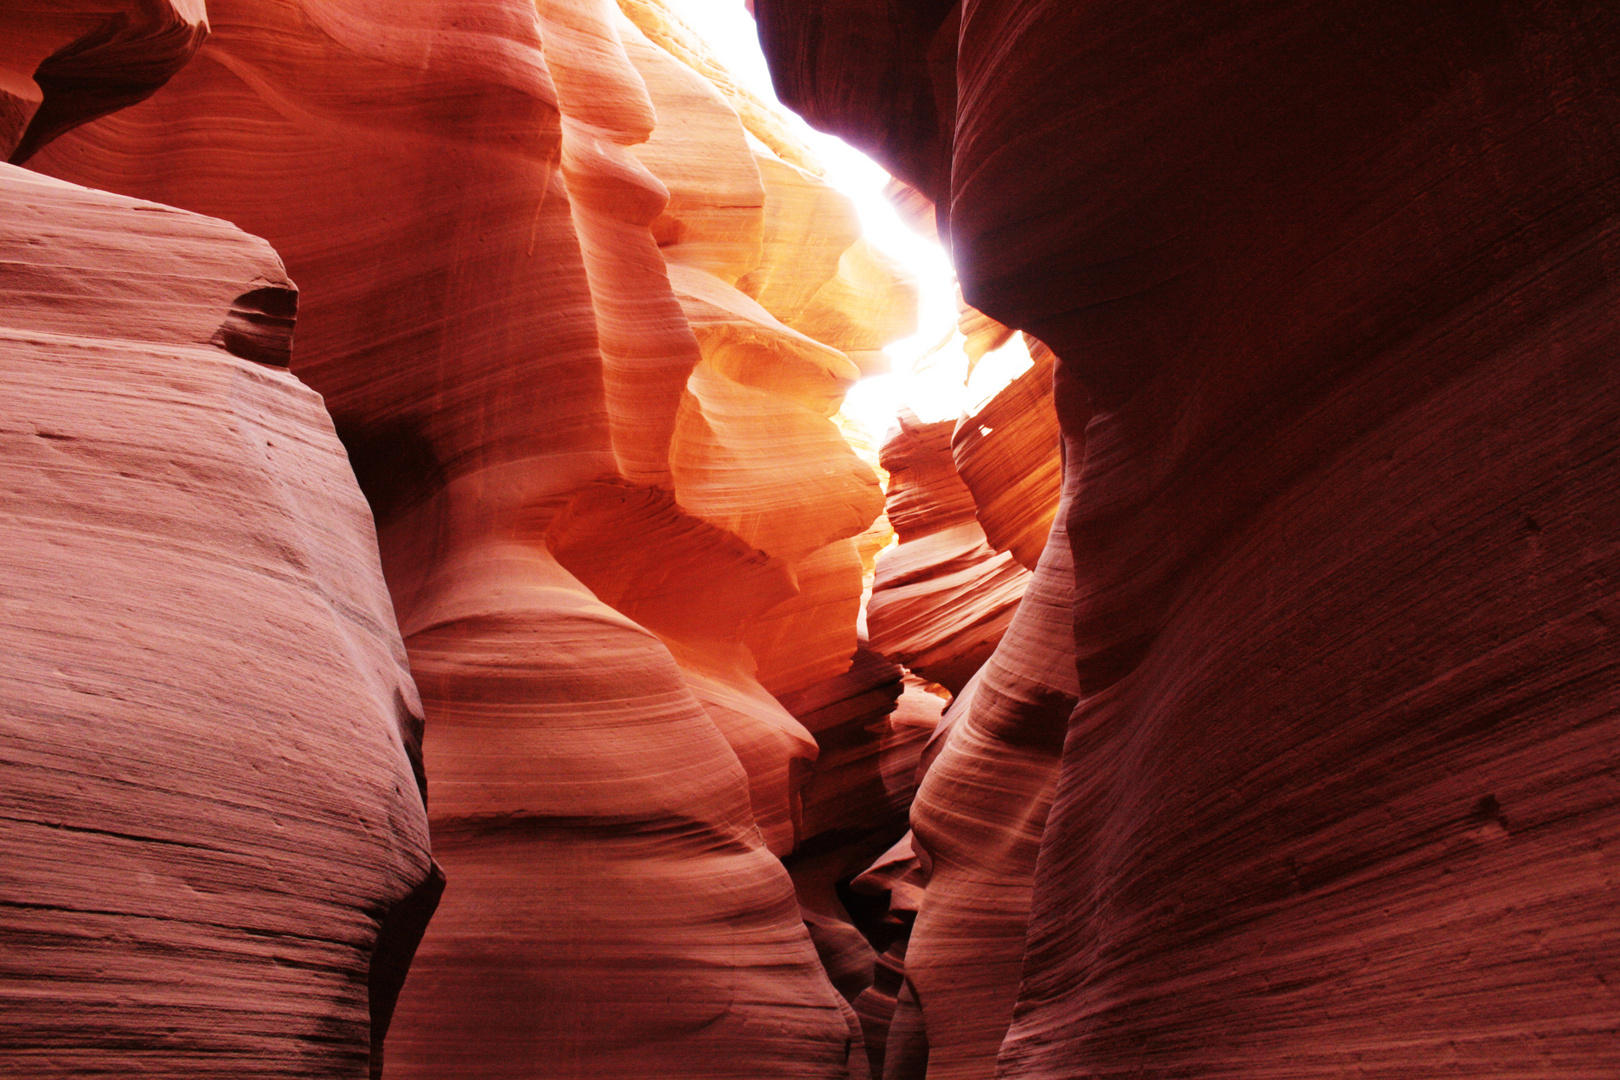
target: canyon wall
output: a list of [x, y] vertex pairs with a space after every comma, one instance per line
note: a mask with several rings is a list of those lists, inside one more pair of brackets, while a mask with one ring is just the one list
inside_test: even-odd
[[[754, 6], [781, 96], [817, 124], [862, 144], [935, 203], [970, 305], [1047, 343], [1058, 358], [1057, 412], [1069, 441], [1066, 508], [1074, 705], [1044, 797], [1033, 764], [1017, 767], [955, 735], [931, 767], [914, 812], [920, 848], [978, 857], [992, 835], [1012, 853], [1051, 798], [1037, 853], [1004, 863], [981, 905], [1013, 921], [1019, 903], [993, 899], [1031, 873], [1020, 970], [955, 944], [961, 901], [934, 873], [907, 951], [930, 1076], [1585, 1077], [1620, 1068], [1614, 845], [1620, 810], [1611, 770], [1620, 736], [1615, 631], [1620, 524], [1616, 342], [1620, 19], [1604, 4], [1203, 4], [758, 0]], [[952, 755], [973, 752], [1030, 813], [940, 815], [931, 805]], [[1051, 760], [1056, 731], [1042, 727], [1025, 760]]]
[[[780, 860], [864, 806], [894, 830], [912, 791], [911, 765], [932, 722], [925, 704], [890, 715], [900, 689], [897, 668], [864, 668], [842, 713], [825, 687], [851, 668], [869, 527], [883, 507], [878, 480], [833, 422], [844, 390], [914, 318], [911, 286], [859, 237], [852, 207], [818, 178], [812, 158], [712, 72], [694, 39], [659, 5], [612, 3], [442, 0], [384, 11], [360, 0], [215, 0], [209, 40], [152, 100], [76, 129], [28, 160], [44, 173], [225, 218], [273, 242], [302, 294], [290, 370], [322, 396], [375, 517], [383, 569], [426, 715], [424, 750], [434, 851], [450, 880], [402, 994], [389, 1039], [389, 1076], [864, 1076], [858, 1017], [827, 977], [800, 912], [815, 874], [795, 887]], [[820, 772], [810, 723], [835, 752]]]
[[[271, 246], [222, 220], [63, 182], [6, 163], [0, 166], [0, 633], [7, 661], [0, 675], [0, 1076], [248, 1075], [307, 1078], [375, 1075], [397, 993], [443, 880], [431, 861], [421, 791], [421, 711], [378, 562], [372, 520], [320, 397], [287, 371], [298, 293]], [[194, 52], [206, 29], [199, 4], [156, 2], [66, 4], [0, 12], [6, 151], [23, 158], [55, 134], [150, 93]]]
[[754, 0], [783, 99], [878, 155], [911, 217], [931, 215], [957, 261], [970, 360], [1024, 331], [1035, 366], [956, 422], [903, 417], [881, 453], [888, 494], [837, 412], [845, 389], [913, 325], [915, 297], [786, 128], [657, 0], [94, 0], [0, 13], [0, 145], [17, 165], [0, 166], [0, 601], [10, 664], [1, 678], [0, 1075], [381, 1075], [431, 1076], [951, 1078], [1445, 1076], [1582, 1079], [1620, 1071], [1620, 921], [1614, 901], [1620, 597], [1620, 341], [1620, 16], [1590, 3], [1057, 3], [1052, 0]]

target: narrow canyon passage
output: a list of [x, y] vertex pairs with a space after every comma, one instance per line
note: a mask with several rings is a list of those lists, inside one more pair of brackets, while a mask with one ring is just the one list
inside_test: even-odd
[[1036, 0], [58, 0], [0, 12], [0, 620], [0, 1077], [772, 1078], [910, 1080], [1424, 1077], [1583, 1080], [1620, 1076], [1620, 647], [1620, 323], [1620, 16], [1604, 3], [1060, 3]]

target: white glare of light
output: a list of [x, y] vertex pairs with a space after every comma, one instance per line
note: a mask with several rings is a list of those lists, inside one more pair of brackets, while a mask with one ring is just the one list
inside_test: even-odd
[[919, 332], [884, 349], [891, 359], [891, 373], [861, 379], [845, 398], [844, 413], [862, 424], [879, 444], [901, 406], [908, 406], [923, 420], [955, 419], [968, 403], [968, 392], [963, 385], [967, 367], [959, 336], [934, 355], [928, 353], [956, 324], [955, 275], [940, 245], [910, 228], [882, 192], [890, 176], [868, 157], [837, 138], [815, 130], [778, 101], [758, 42], [756, 29], [741, 0], [665, 0], [678, 16], [707, 43], [715, 56], [739, 83], [775, 107], [824, 165], [829, 183], [854, 202], [866, 239], [908, 271], [917, 281], [919, 292]]

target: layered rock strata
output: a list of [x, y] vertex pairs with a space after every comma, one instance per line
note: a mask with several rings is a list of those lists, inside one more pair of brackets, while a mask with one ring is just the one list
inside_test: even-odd
[[881, 491], [831, 419], [860, 359], [904, 327], [911, 297], [892, 271], [854, 241], [853, 211], [750, 135], [726, 96], [604, 3], [435, 2], [382, 17], [365, 4], [224, 0], [209, 6], [213, 35], [193, 63], [150, 103], [80, 129], [35, 159], [41, 169], [222, 215], [272, 238], [304, 292], [294, 370], [324, 395], [377, 517], [383, 562], [429, 720], [426, 747], [435, 847], [452, 883], [412, 971], [389, 1042], [391, 1075], [751, 1076], [839, 1076], [862, 1063], [858, 1021], [821, 970], [780, 862], [803, 838], [802, 790], [819, 749], [808, 730], [772, 696], [807, 689], [849, 667], [862, 581], [860, 537], [881, 509]]
[[1020, 564], [1034, 571], [1051, 532], [1059, 501], [1063, 470], [1062, 438], [1052, 396], [1056, 357], [1043, 344], [1025, 335], [1034, 365], [985, 403], [958, 421], [951, 437], [952, 460], [957, 474], [973, 496], [976, 518], [993, 550], [1011, 552]]
[[889, 474], [888, 517], [900, 542], [879, 557], [866, 620], [873, 647], [925, 678], [959, 693], [995, 648], [1010, 621], [1031, 575], [1012, 555], [993, 551], [977, 518], [973, 495], [958, 476], [951, 453], [952, 421], [925, 423], [904, 411], [883, 450], [881, 464]]
[[[1604, 777], [1616, 737], [1614, 619], [1617, 505], [1614, 267], [1620, 196], [1613, 149], [1620, 21], [1600, 4], [1460, 6], [1401, 10], [1351, 1], [1298, 9], [1272, 3], [1067, 5], [1039, 0], [974, 0], [960, 4], [954, 88], [892, 29], [903, 20], [945, 20], [943, 3], [756, 2], [783, 98], [867, 146], [944, 207], [967, 302], [1044, 340], [1089, 393], [1085, 409], [1056, 402], [1065, 430], [1088, 441], [1069, 513], [1079, 705], [1069, 722], [1036, 870], [1020, 990], [995, 1074], [1011, 1078], [1087, 1076], [1325, 1077], [1345, 1074], [1577, 1077], [1615, 1067], [1612, 983], [1620, 968], [1606, 879], [1620, 808]], [[894, 107], [927, 96], [958, 101], [939, 170], [940, 125]]]
[[50, 4], [26, 3], [12, 5], [0, 23], [7, 36], [0, 57], [0, 150], [12, 163], [22, 163], [50, 140], [73, 127], [140, 101], [157, 90], [194, 55], [208, 31], [203, 0], [61, 0]]
[[[997, 648], [953, 703], [937, 751], [930, 759], [911, 813], [915, 848], [923, 855], [928, 875], [905, 957], [905, 972], [926, 1027], [929, 1078], [993, 1077], [997, 1052], [1011, 1020], [1019, 986], [1036, 863], [1057, 777], [1065, 727], [1078, 696], [1071, 629], [1073, 564], [1063, 520], [1077, 493], [1078, 477], [1071, 473], [1068, 492], [1055, 511], [1058, 523]], [[1083, 443], [1070, 442], [1069, 454], [1083, 455]]]
[[0, 166], [0, 549], [3, 553], [0, 634], [8, 661], [0, 678], [0, 802], [7, 872], [0, 879], [0, 1072], [7, 1076], [240, 1074], [317, 1078], [375, 1075], [395, 998], [442, 881], [431, 863], [420, 786], [421, 712], [377, 561], [372, 519], [319, 397], [285, 369], [298, 296], [273, 250], [229, 223]]

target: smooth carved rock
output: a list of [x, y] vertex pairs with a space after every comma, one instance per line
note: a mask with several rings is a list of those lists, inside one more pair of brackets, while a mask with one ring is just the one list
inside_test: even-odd
[[[907, 948], [905, 972], [927, 1027], [929, 1078], [990, 1080], [1017, 1000], [1036, 861], [1057, 776], [1065, 726], [1078, 698], [1071, 630], [1073, 563], [1063, 519], [1076, 496], [1078, 474], [1072, 472], [1048, 544], [1008, 627], [990, 658], [956, 699], [938, 753], [929, 761], [912, 809], [913, 845], [927, 866], [927, 879]], [[1083, 444], [1071, 442], [1069, 455], [1083, 457]]]
[[759, 266], [738, 282], [738, 286], [791, 327], [846, 354], [866, 376], [888, 369], [880, 350], [886, 343], [910, 335], [916, 328], [916, 293], [893, 262], [862, 240], [853, 203], [810, 172], [763, 154], [758, 161], [766, 195], [764, 248]]
[[[492, 614], [448, 613], [410, 638], [414, 671], [431, 701], [428, 765], [433, 778], [435, 849], [463, 890], [449, 894], [410, 977], [391, 1050], [406, 1077], [463, 1068], [481, 1075], [530, 1075], [537, 1066], [569, 1076], [620, 1076], [651, 1067], [661, 1075], [844, 1075], [848, 1028], [799, 920], [786, 873], [763, 845], [748, 798], [748, 779], [718, 727], [653, 636], [604, 604], [532, 546], [516, 546], [500, 558], [534, 564], [526, 574], [491, 566], [498, 579], [542, 581]], [[571, 663], [539, 668], [535, 656], [567, 657]]]
[[993, 552], [975, 518], [974, 498], [956, 472], [950, 453], [951, 421], [923, 424], [913, 415], [902, 412], [898, 428], [883, 448], [882, 465], [890, 474], [887, 513], [901, 542], [879, 558], [866, 620], [874, 647], [924, 677], [958, 693], [989, 656], [1007, 627], [1031, 574], [1010, 555]]
[[902, 410], [881, 453], [881, 466], [890, 474], [886, 498], [886, 513], [901, 542], [976, 520], [976, 509], [971, 491], [963, 484], [950, 453], [952, 421], [924, 423], [908, 410]]
[[926, 1069], [926, 1050], [913, 989], [905, 977], [905, 961], [910, 935], [925, 888], [927, 876], [910, 831], [850, 883], [851, 891], [879, 899], [887, 907], [884, 922], [890, 941], [876, 963], [871, 984], [852, 1004], [861, 1022], [873, 1077], [918, 1076]]
[[[968, 370], [970, 374], [979, 361], [988, 353], [1000, 348], [1011, 341], [1016, 331], [967, 304], [957, 288], [958, 317], [957, 330], [965, 338], [962, 347], [968, 358]], [[903, 200], [908, 197], [905, 192], [897, 192]], [[922, 198], [920, 194], [911, 189], [915, 197]]]
[[[1077, 1076], [1329, 1077], [1347, 1074], [1579, 1077], [1613, 1070], [1617, 919], [1605, 882], [1620, 815], [1607, 774], [1615, 740], [1616, 426], [1617, 193], [1613, 149], [1620, 19], [1604, 4], [1402, 8], [1348, 1], [1304, 9], [1264, 3], [1071, 5], [1038, 0], [975, 0], [962, 5], [951, 183], [908, 177], [950, 207], [954, 257], [970, 304], [1045, 341], [1088, 390], [1089, 405], [1056, 404], [1071, 436], [1089, 419], [1079, 493], [1070, 512], [1080, 706], [1070, 721], [1034, 883], [1019, 1002], [997, 1068], [1009, 1080]], [[816, 49], [782, 49], [772, 62], [795, 85], [849, 90], [805, 96], [815, 120], [910, 162], [937, 146], [937, 125], [895, 121], [867, 38], [824, 17], [829, 3], [757, 0], [768, 49], [821, 32]], [[891, 65], [916, 70], [910, 45], [892, 47]]]
[[978, 523], [968, 522], [900, 544], [880, 557], [866, 617], [874, 646], [918, 674], [958, 693], [993, 651], [1011, 621], [1031, 575], [1009, 554], [995, 552], [987, 545]]
[[[719, 91], [647, 40], [608, 3], [441, 3], [380, 15], [361, 3], [223, 0], [210, 10], [215, 37], [155, 102], [88, 126], [38, 157], [40, 167], [225, 215], [274, 238], [306, 295], [292, 368], [324, 393], [378, 519], [384, 564], [426, 706], [434, 830], [452, 882], [400, 1004], [390, 1067], [399, 1075], [529, 1075], [538, 1060], [564, 1075], [845, 1075], [860, 1024], [823, 975], [778, 862], [800, 839], [800, 798], [817, 746], [770, 692], [810, 686], [849, 665], [863, 570], [857, 539], [881, 509], [881, 489], [830, 419], [858, 369], [842, 351], [804, 335], [734, 285], [765, 259], [760, 153]], [[845, 264], [839, 255], [795, 286], [855, 326], [874, 309], [828, 291]], [[680, 139], [684, 116], [705, 145]]]
[[82, 123], [143, 100], [158, 89], [193, 56], [208, 32], [203, 0], [61, 0], [43, 4], [35, 0], [21, 0], [0, 14], [0, 29], [5, 36], [0, 52], [0, 154], [19, 165], [56, 136]]
[[954, 69], [958, 19], [951, 0], [756, 0], [754, 12], [779, 99], [823, 129], [843, 133], [901, 179], [946, 208], [950, 201], [939, 196], [949, 188], [956, 111]]
[[[7, 659], [0, 681], [0, 796], [6, 871], [0, 887], [0, 1032], [6, 1076], [240, 1074], [327, 1078], [376, 1074], [395, 998], [442, 881], [430, 860], [418, 755], [422, 716], [377, 560], [373, 524], [319, 396], [282, 368], [236, 349], [226, 328], [252, 310], [295, 308], [294, 289], [271, 247], [226, 222], [0, 165], [0, 543], [0, 637]], [[257, 342], [286, 352], [292, 320], [260, 324]]]
[[[785, 118], [746, 87], [738, 83], [713, 54], [708, 45], [672, 10], [659, 0], [618, 0], [621, 10], [651, 42], [703, 77], [704, 81], [721, 94], [744, 128], [777, 158], [815, 175], [824, 175], [824, 169], [814, 154], [788, 127]], [[627, 42], [627, 46], [634, 56], [635, 44]], [[700, 141], [705, 149], [712, 149], [708, 141]]]
[[[836, 288], [857, 234], [854, 211], [812, 175], [785, 163], [752, 135], [762, 132], [777, 149], [790, 150], [786, 132], [766, 132], [733, 109], [739, 99], [730, 78], [688, 40], [666, 10], [642, 2], [623, 6], [638, 25], [620, 24], [620, 39], [668, 121], [633, 153], [669, 187], [670, 201], [653, 225], [674, 294], [702, 356], [687, 383], [668, 453], [675, 495], [682, 508], [725, 529], [790, 568], [799, 592], [750, 621], [732, 641], [731, 681], [755, 681], [778, 695], [842, 673], [855, 651], [854, 625], [861, 589], [861, 565], [850, 539], [862, 534], [882, 507], [876, 476], [852, 451], [832, 418], [858, 370], [847, 351], [906, 333], [915, 295], [892, 269], [867, 278], [865, 294], [844, 296]], [[778, 239], [792, 217], [783, 186], [802, 193], [821, 213], [817, 257]], [[805, 305], [851, 331], [843, 338], [808, 336], [793, 324]], [[693, 586], [688, 595], [696, 611], [712, 606], [713, 592]], [[713, 632], [705, 642], [689, 635], [681, 644], [714, 656]], [[766, 296], [746, 283], [762, 276], [776, 282], [779, 291]], [[642, 38], [643, 28], [676, 56]]]
[[1061, 434], [1053, 401], [1054, 355], [1043, 344], [1028, 338], [1035, 366], [1015, 379], [978, 410], [958, 421], [951, 439], [952, 458], [957, 474], [973, 496], [976, 517], [990, 546], [999, 551], [1010, 551], [1022, 565], [1034, 570], [1050, 534], [1057, 509], [1062, 480]]
[[[393, 1033], [391, 1070], [400, 1075], [530, 1075], [538, 1061], [566, 1076], [842, 1076], [859, 1049], [858, 1021], [823, 975], [778, 861], [800, 838], [799, 794], [817, 750], [807, 731], [770, 696], [838, 674], [853, 655], [862, 570], [858, 538], [881, 509], [881, 490], [830, 419], [857, 368], [842, 351], [796, 331], [734, 284], [762, 264], [766, 226], [760, 154], [720, 91], [650, 42], [609, 3], [429, 3], [382, 15], [363, 3], [222, 0], [211, 8], [214, 35], [191, 67], [151, 103], [81, 129], [39, 157], [40, 167], [225, 215], [273, 237], [304, 290], [295, 370], [324, 394], [377, 516], [385, 570], [428, 711], [427, 759], [436, 843], [453, 884], [417, 959]], [[815, 300], [843, 270], [839, 253], [794, 286]], [[855, 326], [875, 309], [832, 297]], [[684, 117], [706, 145], [681, 141]]]

